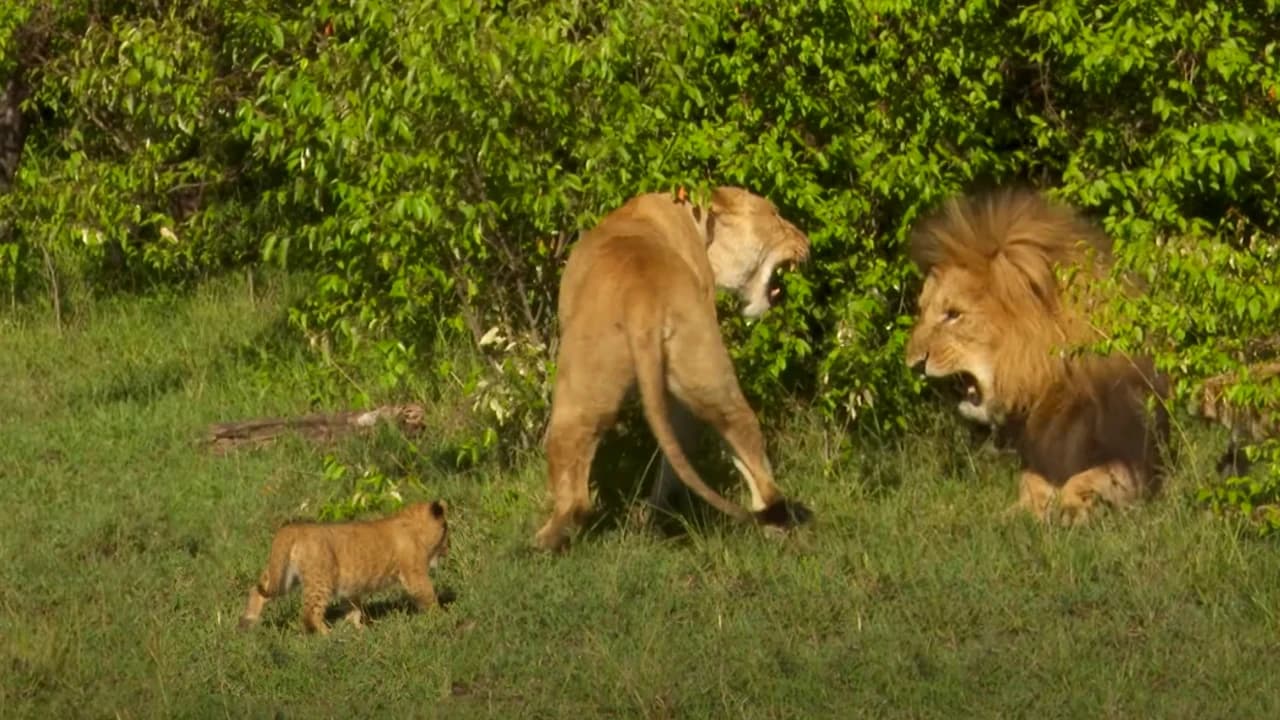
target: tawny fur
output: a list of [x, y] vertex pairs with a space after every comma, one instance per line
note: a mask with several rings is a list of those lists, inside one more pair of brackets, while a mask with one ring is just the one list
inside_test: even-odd
[[413, 504], [386, 518], [347, 523], [292, 523], [280, 528], [274, 536], [267, 564], [256, 585], [250, 589], [248, 601], [240, 624], [243, 629], [256, 624], [267, 601], [285, 594], [299, 581], [303, 587], [302, 620], [305, 630], [326, 634], [330, 631], [324, 619], [326, 607], [332, 600], [344, 600], [349, 605], [347, 619], [359, 626], [361, 615], [357, 602], [364, 596], [399, 584], [422, 611], [438, 603], [428, 570], [448, 552], [448, 530], [444, 506], [438, 502]]
[[559, 301], [560, 338], [551, 414], [546, 440], [552, 513], [535, 538], [537, 545], [548, 550], [564, 546], [569, 528], [582, 521], [591, 508], [588, 484], [591, 463], [601, 435], [612, 426], [628, 389], [637, 384], [646, 419], [663, 453], [679, 479], [718, 509], [744, 521], [753, 516], [706, 486], [686, 458], [670, 420], [673, 399], [717, 430], [730, 446], [750, 488], [755, 518], [777, 521], [783, 500], [773, 476], [758, 421], [742, 394], [718, 326], [715, 304], [716, 286], [738, 293], [747, 317], [760, 317], [777, 299], [778, 289], [771, 284], [776, 269], [806, 261], [810, 247], [806, 235], [780, 216], [772, 203], [747, 191], [728, 187], [715, 189], [706, 208], [660, 193], [636, 196], [581, 236], [571, 252], [561, 282]]
[[1126, 506], [1158, 490], [1162, 477], [1161, 450], [1168, 437], [1167, 417], [1161, 401], [1149, 413], [1146, 401], [1167, 395], [1167, 382], [1156, 373], [1149, 358], [1116, 354], [1105, 357], [1074, 351], [1076, 346], [1099, 338], [1089, 322], [1090, 307], [1106, 299], [1090, 295], [1091, 282], [1108, 271], [1110, 240], [1067, 207], [1050, 203], [1034, 192], [1006, 190], [981, 197], [949, 200], [940, 212], [922, 221], [912, 236], [911, 255], [926, 276], [919, 300], [919, 313], [906, 352], [909, 366], [923, 365], [929, 377], [968, 376], [971, 388], [959, 408], [968, 419], [999, 427], [1019, 452], [1024, 472], [1020, 505], [1045, 520], [1056, 514], [1069, 522], [1083, 522], [1101, 505]]
[[1239, 372], [1224, 373], [1204, 380], [1198, 400], [1191, 408], [1193, 413], [1222, 425], [1231, 432], [1230, 445], [1219, 460], [1217, 467], [1220, 474], [1227, 476], [1247, 474], [1251, 466], [1246, 449], [1250, 445], [1269, 439], [1280, 437], [1280, 408], [1272, 406], [1248, 407], [1231, 401], [1226, 389], [1245, 378], [1261, 385], [1275, 388], [1280, 387], [1280, 360], [1252, 362]]

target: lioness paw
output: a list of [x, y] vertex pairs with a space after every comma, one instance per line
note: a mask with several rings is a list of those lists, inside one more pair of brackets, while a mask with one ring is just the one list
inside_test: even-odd
[[813, 514], [809, 508], [799, 502], [784, 500], [779, 500], [764, 509], [753, 513], [757, 522], [769, 528], [787, 529], [812, 522]]
[[545, 527], [536, 533], [534, 540], [535, 547], [539, 550], [547, 552], [560, 552], [566, 549], [568, 545], [568, 538], [565, 532], [558, 528], [547, 528]]

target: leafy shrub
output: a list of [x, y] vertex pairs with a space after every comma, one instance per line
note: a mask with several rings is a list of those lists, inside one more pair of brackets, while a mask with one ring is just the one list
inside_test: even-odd
[[[400, 490], [401, 483], [375, 468], [346, 464], [330, 453], [324, 457], [323, 478], [335, 486], [333, 496], [320, 507], [319, 520], [340, 521], [353, 519], [367, 512], [384, 514], [399, 508], [404, 500]], [[409, 484], [415, 484], [413, 480], [409, 480]]]
[[[64, 277], [95, 291], [188, 279], [245, 263], [270, 262], [310, 271], [315, 287], [291, 317], [299, 330], [343, 356], [382, 355], [388, 385], [421, 371], [436, 348], [464, 340], [489, 360], [477, 373], [440, 375], [475, 393], [476, 411], [490, 420], [476, 448], [531, 445], [541, 433], [554, 345], [554, 305], [557, 274], [575, 234], [636, 192], [736, 182], [767, 195], [812, 236], [812, 267], [791, 280], [789, 304], [756, 323], [725, 319], [744, 387], [767, 410], [789, 395], [814, 404], [839, 424], [879, 434], [906, 428], [922, 388], [900, 361], [917, 280], [901, 249], [915, 217], [953, 191], [1006, 182], [1038, 184], [1095, 214], [1118, 241], [1119, 265], [1147, 281], [1151, 294], [1114, 303], [1113, 343], [1152, 352], [1177, 376], [1180, 400], [1192, 397], [1201, 378], [1249, 363], [1256, 340], [1276, 333], [1280, 291], [1276, 270], [1279, 63], [1272, 0], [1247, 6], [1167, 0], [866, 2], [721, 0], [675, 5], [647, 0], [554, 2], [180, 0], [170, 3], [23, 0], [0, 10], [0, 70], [19, 73], [31, 89], [24, 113], [32, 120], [14, 190], [0, 197], [0, 272], [15, 298], [37, 296]], [[1274, 389], [1254, 388], [1250, 402], [1275, 402]], [[43, 37], [38, 54], [18, 37]]]

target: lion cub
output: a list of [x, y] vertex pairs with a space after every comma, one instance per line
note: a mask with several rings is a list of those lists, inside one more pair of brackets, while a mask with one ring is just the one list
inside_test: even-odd
[[324, 620], [325, 608], [332, 599], [346, 600], [349, 611], [345, 619], [360, 627], [362, 613], [355, 603], [363, 596], [397, 584], [401, 585], [422, 611], [436, 603], [437, 598], [428, 573], [448, 551], [448, 532], [444, 504], [435, 502], [413, 504], [386, 518], [346, 523], [291, 523], [281, 527], [274, 536], [266, 568], [250, 592], [240, 627], [247, 628], [257, 623], [266, 601], [287, 594], [297, 580], [303, 583], [302, 623], [307, 631], [327, 634], [329, 629]]

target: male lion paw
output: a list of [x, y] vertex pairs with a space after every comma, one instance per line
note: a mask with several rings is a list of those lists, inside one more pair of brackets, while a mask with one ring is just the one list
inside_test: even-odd
[[1065, 489], [1061, 494], [1058, 505], [1058, 522], [1064, 526], [1070, 527], [1084, 525], [1095, 515], [1098, 509], [1097, 495], [1091, 491], [1079, 492], [1074, 492], [1070, 489]]

